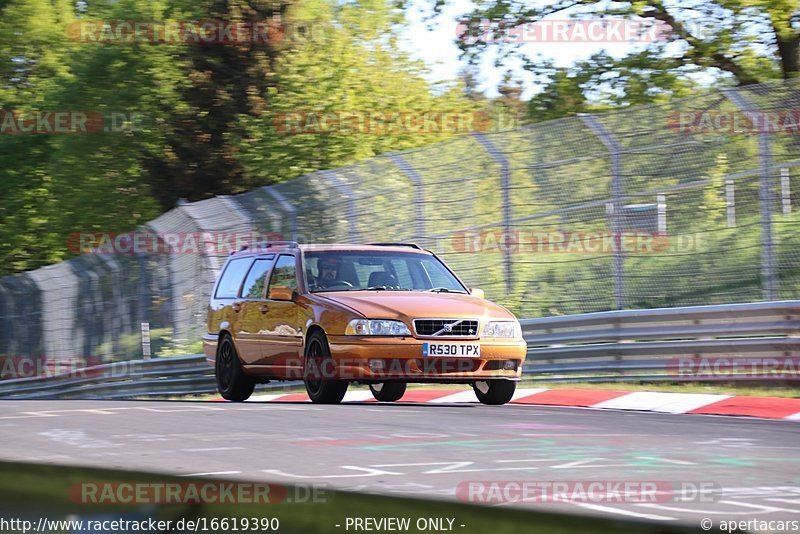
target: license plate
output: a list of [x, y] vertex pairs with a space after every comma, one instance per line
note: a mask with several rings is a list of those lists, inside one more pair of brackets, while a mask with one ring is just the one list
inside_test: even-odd
[[480, 357], [480, 344], [475, 344], [438, 343], [423, 343], [423, 357]]

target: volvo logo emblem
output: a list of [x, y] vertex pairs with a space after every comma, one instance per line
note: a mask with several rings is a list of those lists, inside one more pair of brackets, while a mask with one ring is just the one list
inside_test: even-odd
[[463, 335], [463, 331], [457, 334], [453, 334], [453, 329], [465, 321], [462, 319], [458, 320], [455, 320], [449, 323], [442, 322], [441, 329], [429, 335], [432, 336], [449, 335]]

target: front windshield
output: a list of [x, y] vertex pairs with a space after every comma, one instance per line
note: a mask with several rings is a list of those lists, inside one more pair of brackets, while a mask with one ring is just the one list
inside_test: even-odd
[[418, 291], [433, 291], [467, 293], [466, 289], [448, 269], [434, 256], [425, 254], [382, 251], [328, 251], [324, 252], [305, 252], [305, 267], [309, 290], [313, 292], [371, 290]]

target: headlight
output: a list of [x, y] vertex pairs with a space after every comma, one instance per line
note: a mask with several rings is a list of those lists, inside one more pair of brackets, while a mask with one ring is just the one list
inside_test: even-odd
[[484, 327], [482, 336], [489, 338], [517, 338], [521, 337], [521, 327], [518, 321], [494, 321], [486, 323]]
[[402, 321], [386, 320], [353, 319], [347, 326], [345, 332], [346, 335], [357, 335], [364, 336], [368, 335], [383, 336], [410, 336], [411, 334], [407, 326]]

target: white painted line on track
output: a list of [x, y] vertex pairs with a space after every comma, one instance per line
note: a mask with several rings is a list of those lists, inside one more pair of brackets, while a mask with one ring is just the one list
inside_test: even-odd
[[470, 389], [471, 390], [461, 391], [442, 397], [430, 400], [429, 403], [476, 403], [478, 402], [476, 397], [474, 391]]
[[350, 391], [347, 391], [344, 397], [342, 402], [362, 402], [373, 399], [372, 391], [366, 390], [354, 390]]
[[133, 407], [136, 409], [149, 412], [162, 413], [174, 413], [193, 412], [207, 410], [205, 409], [217, 410], [217, 407], [206, 407], [203, 405], [197, 404], [199, 405], [187, 405], [165, 406], [160, 408], [150, 407]]
[[202, 472], [200, 473], [182, 474], [178, 476], [185, 477], [209, 476], [218, 475], [225, 475], [240, 474], [242, 471], [219, 471], [215, 472]]
[[[729, 504], [738, 507], [743, 507], [755, 509], [759, 510], [762, 513], [785, 512], [796, 512], [796, 510], [785, 508], [767, 506], [739, 501], [721, 500], [718, 502], [721, 504]], [[745, 511], [740, 515], [745, 515], [749, 512]]]
[[246, 449], [243, 447], [213, 447], [211, 448], [201, 448], [181, 449], [180, 452], [206, 452], [219, 451], [242, 450]]
[[[781, 502], [791, 504], [796, 504], [800, 505], [800, 499], [793, 499], [773, 498], [764, 499], [768, 501]], [[798, 512], [800, 511], [796, 510], [794, 511]]]
[[288, 392], [283, 394], [268, 394], [254, 395], [249, 398], [246, 402], [268, 402], [277, 400], [288, 395]]
[[571, 437], [575, 438], [588, 437], [632, 437], [632, 434], [606, 433], [561, 433], [543, 432], [541, 433], [522, 433], [518, 436], [525, 437]]
[[731, 397], [731, 395], [703, 394], [692, 394], [661, 392], [634, 392], [592, 405], [593, 408], [628, 410], [651, 411], [669, 413], [684, 413]]
[[677, 518], [668, 516], [663, 516], [652, 514], [639, 513], [627, 510], [590, 503], [572, 502], [570, 503], [583, 508], [614, 514], [645, 519], [664, 521], [672, 521], [677, 520]]

